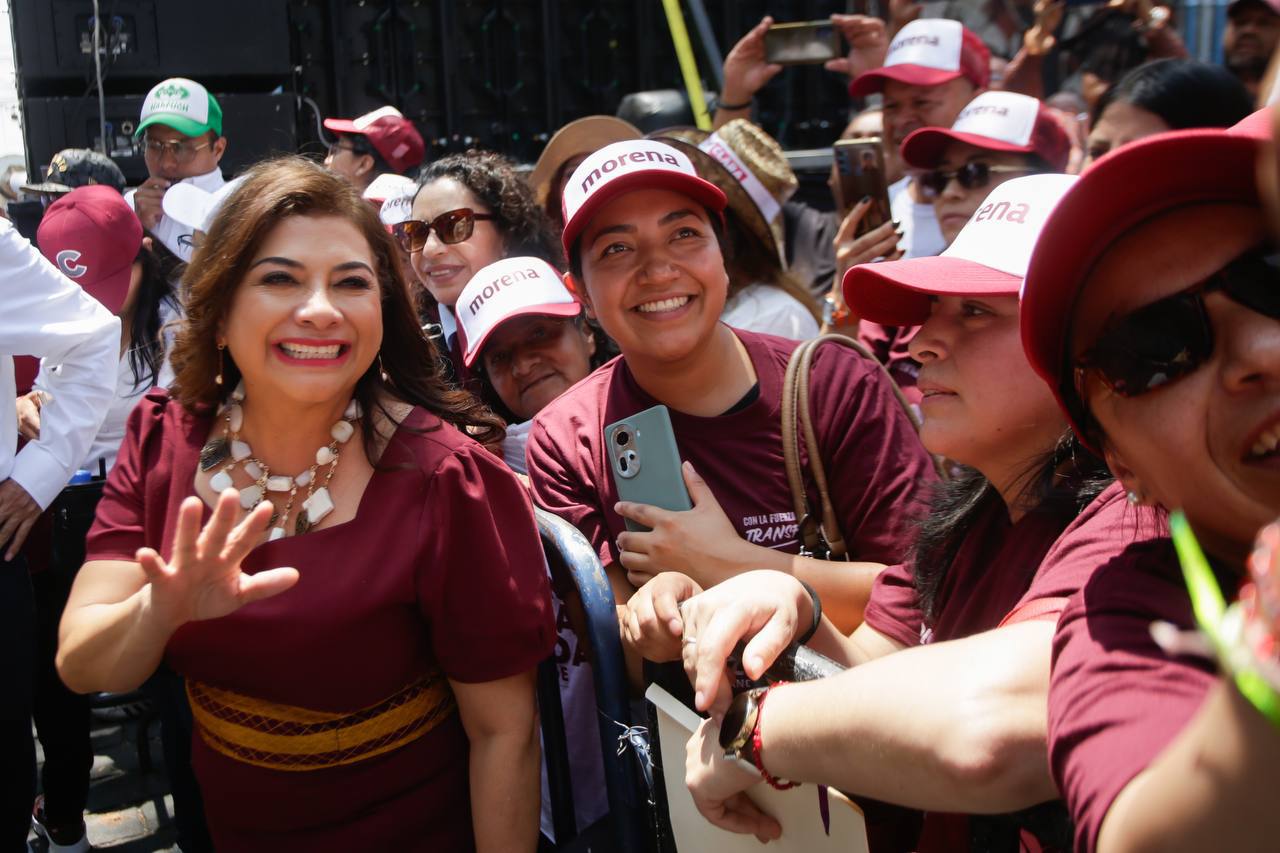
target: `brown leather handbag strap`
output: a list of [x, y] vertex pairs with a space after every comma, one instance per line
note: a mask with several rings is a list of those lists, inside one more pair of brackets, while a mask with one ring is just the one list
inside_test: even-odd
[[[813, 422], [809, 399], [809, 380], [814, 353], [822, 344], [833, 343], [853, 349], [876, 365], [885, 376], [901, 409], [918, 433], [920, 421], [903, 394], [885, 368], [863, 344], [844, 335], [826, 334], [805, 342], [793, 352], [785, 372], [782, 399], [782, 425], [784, 460], [802, 543], [807, 554], [817, 553], [824, 539], [831, 559], [843, 559], [848, 551], [832, 499]], [[801, 462], [799, 440], [803, 435], [810, 469], [818, 495], [818, 518], [813, 517], [805, 487]], [[935, 459], [935, 464], [941, 477], [945, 475], [941, 462]]]

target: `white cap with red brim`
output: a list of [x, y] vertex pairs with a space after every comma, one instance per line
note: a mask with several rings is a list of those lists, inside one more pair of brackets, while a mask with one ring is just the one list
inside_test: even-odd
[[1070, 156], [1070, 139], [1055, 117], [1036, 98], [1012, 92], [990, 91], [978, 95], [961, 112], [950, 128], [928, 127], [917, 129], [904, 140], [901, 151], [907, 165], [922, 169], [936, 169], [950, 143], [961, 142], [986, 150], [1037, 155], [1054, 170], [1064, 169]]
[[717, 214], [722, 213], [727, 203], [725, 194], [713, 184], [699, 177], [695, 168], [687, 156], [670, 145], [652, 140], [641, 139], [617, 142], [592, 153], [573, 173], [565, 187], [562, 201], [565, 225], [562, 240], [567, 254], [571, 254], [574, 244], [598, 210], [612, 199], [627, 192], [643, 189], [663, 189], [682, 193]]
[[1018, 296], [1034, 246], [1049, 214], [1079, 178], [1061, 174], [1040, 174], [1013, 179], [996, 187], [969, 220], [951, 245], [940, 256], [860, 265], [848, 269], [842, 282], [845, 301], [854, 315], [875, 323], [906, 326], [921, 325], [929, 316], [933, 296]]
[[575, 317], [581, 312], [581, 305], [565, 285], [558, 272], [546, 261], [530, 257], [515, 257], [501, 260], [479, 270], [462, 290], [455, 307], [464, 364], [468, 367], [472, 366], [490, 335], [500, 326], [513, 318], [530, 315], [561, 317]]

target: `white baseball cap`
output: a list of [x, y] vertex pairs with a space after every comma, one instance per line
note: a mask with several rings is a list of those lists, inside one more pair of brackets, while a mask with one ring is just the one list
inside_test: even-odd
[[654, 140], [640, 139], [619, 142], [609, 145], [590, 155], [573, 173], [565, 187], [562, 201], [565, 225], [562, 239], [567, 254], [571, 254], [575, 242], [597, 211], [608, 201], [621, 194], [638, 189], [667, 189], [685, 194], [715, 213], [722, 213], [727, 203], [725, 194], [716, 186], [700, 177], [687, 155], [671, 146]]
[[565, 285], [559, 273], [546, 261], [530, 257], [513, 257], [496, 262], [479, 270], [462, 290], [454, 309], [458, 324], [464, 364], [472, 367], [489, 336], [502, 324], [516, 317], [531, 315], [574, 317], [580, 313], [581, 305]]
[[202, 189], [189, 182], [182, 182], [172, 185], [165, 193], [162, 199], [162, 209], [167, 216], [187, 227], [207, 233], [223, 202], [245, 179], [241, 176], [226, 183], [216, 191], [210, 192]]
[[842, 283], [845, 301], [855, 315], [880, 324], [910, 326], [922, 324], [930, 314], [931, 296], [1019, 296], [1035, 244], [1049, 214], [1078, 179], [1076, 175], [1038, 174], [1010, 180], [996, 187], [969, 220], [954, 241], [940, 256], [859, 265], [847, 270]]
[[412, 202], [418, 188], [416, 181], [408, 177], [392, 173], [383, 173], [373, 180], [362, 194], [363, 198], [379, 206], [379, 216], [382, 223], [389, 227], [411, 219]]
[[978, 95], [963, 109], [950, 129], [931, 127], [917, 129], [906, 138], [901, 148], [904, 161], [915, 168], [930, 169], [937, 167], [949, 143], [958, 141], [988, 150], [1038, 155], [1055, 171], [1064, 170], [1070, 155], [1070, 140], [1062, 126], [1037, 98], [1012, 92], [990, 91]]
[[960, 77], [968, 78], [977, 88], [985, 88], [990, 80], [990, 51], [980, 37], [957, 21], [938, 18], [928, 18], [913, 21], [905, 25], [892, 40], [883, 66], [860, 74], [849, 86], [850, 96], [863, 97], [881, 91], [887, 79], [915, 86], [936, 86]]
[[189, 137], [198, 137], [210, 131], [222, 136], [222, 111], [217, 101], [202, 84], [187, 78], [169, 78], [159, 83], [151, 89], [144, 100], [139, 123], [134, 134], [135, 138], [141, 136], [146, 128], [154, 124], [166, 125]]

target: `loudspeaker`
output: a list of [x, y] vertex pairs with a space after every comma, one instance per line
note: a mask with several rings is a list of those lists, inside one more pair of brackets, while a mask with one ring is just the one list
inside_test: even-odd
[[[224, 83], [233, 79], [270, 77], [282, 85], [292, 72], [287, 4], [281, 0], [219, 0], [215, 2], [179, 2], [175, 0], [100, 0], [103, 88], [110, 94], [145, 91], [154, 83], [171, 76], [188, 77], [224, 91], [242, 87]], [[20, 92], [24, 96], [78, 95], [95, 75], [93, 51], [93, 6], [90, 0], [11, 0], [10, 5]], [[260, 84], [251, 88], [271, 88]]]
[[[298, 146], [294, 95], [288, 94], [215, 94], [223, 110], [224, 133], [229, 143], [221, 164], [224, 174], [230, 177], [247, 166], [273, 154], [296, 152]], [[96, 148], [101, 137], [97, 98], [27, 98], [22, 101], [29, 175], [41, 175], [53, 154], [66, 147]], [[106, 98], [108, 154], [120, 167], [131, 185], [136, 185], [148, 177], [141, 149], [132, 138], [141, 110], [143, 95]]]

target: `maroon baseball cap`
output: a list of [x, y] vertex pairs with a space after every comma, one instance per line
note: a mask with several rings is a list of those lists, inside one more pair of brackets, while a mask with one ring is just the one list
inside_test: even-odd
[[936, 86], [961, 77], [968, 78], [976, 88], [985, 88], [990, 80], [990, 50], [977, 35], [957, 21], [937, 18], [915, 20], [905, 25], [892, 40], [883, 66], [861, 74], [850, 83], [849, 92], [852, 97], [862, 97], [882, 91], [885, 81], [892, 80], [914, 86]]
[[904, 161], [913, 168], [936, 169], [950, 143], [959, 142], [994, 151], [1036, 155], [1046, 162], [1053, 171], [1062, 171], [1068, 163], [1071, 146], [1067, 133], [1052, 113], [1036, 98], [1011, 92], [989, 91], [978, 95], [963, 109], [950, 129], [935, 127], [921, 128], [913, 132], [904, 140], [901, 151]]
[[370, 144], [391, 168], [402, 173], [418, 166], [425, 156], [425, 142], [411, 121], [393, 107], [387, 106], [353, 119], [324, 119], [325, 128], [340, 133], [361, 135], [367, 138]]
[[142, 244], [143, 230], [138, 218], [118, 191], [108, 186], [92, 185], [74, 189], [52, 204], [45, 213], [37, 231], [37, 243], [41, 251], [63, 274], [72, 279], [113, 313], [119, 312], [128, 294], [133, 265]]
[[1032, 366], [1051, 388], [1079, 437], [1085, 439], [1086, 410], [1076, 391], [1070, 359], [1070, 331], [1075, 304], [1088, 275], [1107, 248], [1132, 228], [1168, 210], [1196, 203], [1260, 203], [1256, 172], [1259, 154], [1271, 138], [1270, 108], [1255, 113], [1232, 128], [1183, 130], [1150, 136], [1114, 150], [1092, 164], [1051, 214], [1032, 254], [1021, 302], [1021, 332], [1023, 345]]

